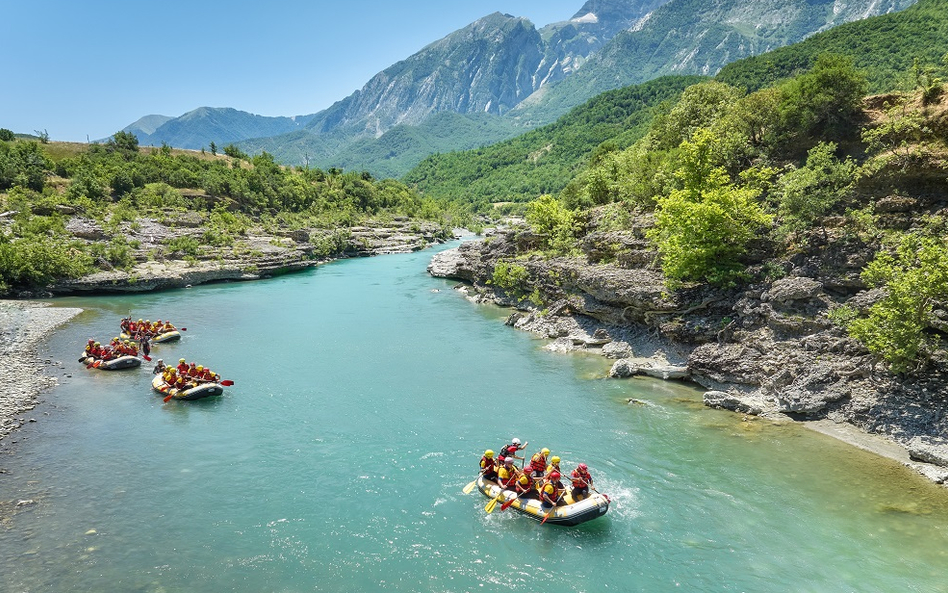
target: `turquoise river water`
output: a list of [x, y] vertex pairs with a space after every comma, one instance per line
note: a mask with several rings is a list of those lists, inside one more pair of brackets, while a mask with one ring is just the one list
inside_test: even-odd
[[[0, 592], [141, 592], [530, 591], [948, 592], [948, 492], [890, 462], [810, 431], [705, 408], [693, 386], [649, 380], [607, 380], [608, 361], [599, 357], [555, 354], [542, 349], [544, 341], [502, 325], [506, 310], [472, 304], [424, 269], [434, 251], [425, 252], [337, 262], [307, 272], [264, 281], [215, 285], [138, 296], [58, 299], [57, 304], [87, 310], [55, 335], [48, 350], [70, 373], [29, 416], [39, 419], [17, 432], [0, 459], [0, 501], [32, 499], [36, 502], [0, 522]], [[574, 528], [543, 526], [512, 511], [485, 513], [486, 499], [476, 491], [462, 494], [485, 448], [499, 449], [513, 435], [530, 442], [529, 453], [546, 445], [570, 467], [584, 461], [614, 504], [606, 516]], [[135, 317], [171, 319], [188, 328], [181, 343], [154, 347], [152, 357], [201, 361], [236, 383], [220, 399], [166, 403], [150, 389], [150, 368], [112, 373], [84, 369], [75, 360], [87, 337], [110, 338], [128, 311]]]

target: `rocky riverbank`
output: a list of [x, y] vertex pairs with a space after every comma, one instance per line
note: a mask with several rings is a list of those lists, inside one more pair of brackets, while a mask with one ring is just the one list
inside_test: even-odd
[[44, 298], [55, 295], [143, 292], [197, 285], [212, 282], [253, 280], [306, 269], [335, 259], [417, 251], [452, 238], [451, 233], [435, 223], [398, 218], [366, 222], [359, 226], [330, 229], [321, 228], [257, 227], [236, 232], [209, 227], [204, 217], [196, 213], [169, 212], [162, 219], [150, 218], [128, 221], [107, 228], [101, 222], [73, 215], [65, 226], [75, 239], [105, 251], [117, 244], [128, 251], [128, 265], [115, 269], [102, 257], [97, 263], [101, 270], [77, 279], [61, 280], [49, 286], [8, 295], [23, 298]]
[[[903, 378], [889, 373], [861, 346], [828, 319], [829, 309], [842, 303], [865, 309], [879, 296], [861, 288], [857, 274], [866, 261], [862, 253], [833, 244], [786, 262], [780, 273], [739, 289], [715, 290], [699, 286], [669, 292], [660, 273], [649, 265], [655, 259], [644, 244], [641, 231], [587, 237], [583, 244], [584, 257], [550, 259], [531, 254], [537, 239], [526, 229], [498, 232], [483, 241], [473, 241], [436, 255], [428, 268], [431, 275], [464, 281], [460, 287], [473, 301], [487, 301], [516, 308], [506, 324], [553, 340], [547, 348], [562, 351], [582, 349], [615, 359], [610, 375], [617, 378], [639, 375], [691, 381], [705, 388], [704, 404], [746, 414], [813, 423], [821, 431], [901, 461], [937, 483], [948, 482], [948, 368], [944, 360], [933, 360], [925, 373]], [[493, 274], [499, 261], [518, 266], [526, 280], [514, 286], [500, 287]], [[878, 436], [899, 448], [879, 445]], [[613, 257], [602, 257], [604, 249], [612, 250]]]
[[51, 367], [64, 367], [62, 362], [40, 357], [38, 349], [42, 341], [56, 328], [79, 314], [83, 310], [75, 308], [55, 308], [43, 303], [9, 301], [1, 300], [0, 305], [0, 384], [4, 385], [0, 392], [0, 441], [24, 424], [36, 420], [27, 414], [37, 403], [39, 395], [57, 384], [57, 379], [45, 373]]

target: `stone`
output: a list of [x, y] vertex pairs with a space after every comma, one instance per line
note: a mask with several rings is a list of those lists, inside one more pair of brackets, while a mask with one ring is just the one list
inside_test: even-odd
[[910, 457], [915, 460], [948, 468], [948, 439], [921, 436], [912, 438], [907, 445]]
[[629, 358], [633, 356], [633, 351], [631, 347], [627, 342], [621, 341], [616, 341], [603, 345], [601, 352], [606, 358], [614, 359]]
[[792, 301], [812, 299], [821, 293], [823, 285], [819, 281], [806, 277], [790, 277], [777, 280], [766, 293], [762, 294], [762, 300], [783, 303], [787, 303]]

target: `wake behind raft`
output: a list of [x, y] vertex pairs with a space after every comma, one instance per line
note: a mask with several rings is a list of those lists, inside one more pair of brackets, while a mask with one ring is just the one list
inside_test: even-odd
[[507, 490], [502, 490], [497, 484], [487, 481], [481, 474], [476, 481], [477, 487], [482, 494], [492, 499], [498, 499], [497, 506], [516, 498], [511, 502], [509, 507], [538, 521], [556, 525], [573, 526], [598, 518], [606, 514], [611, 501], [604, 495], [594, 491], [587, 497], [577, 502], [573, 500], [569, 492], [564, 495], [563, 501], [567, 504], [555, 507], [551, 513], [551, 507], [542, 507], [538, 500], [517, 498], [514, 492]]

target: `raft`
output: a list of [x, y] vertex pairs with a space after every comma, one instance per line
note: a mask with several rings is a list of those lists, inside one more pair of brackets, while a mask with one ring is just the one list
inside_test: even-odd
[[[182, 338], [181, 333], [177, 330], [172, 330], [172, 331], [161, 333], [149, 338], [150, 344], [157, 344], [179, 340]], [[119, 335], [123, 339], [131, 339], [130, 335], [124, 332]]]
[[[578, 502], [573, 501], [568, 489], [563, 499], [567, 504], [561, 506], [557, 506], [545, 523], [567, 526], [574, 526], [597, 518], [606, 514], [610, 504], [609, 498], [597, 492], [591, 492], [589, 496]], [[541, 522], [549, 511], [549, 507], [543, 509], [538, 499], [517, 499], [508, 507]], [[492, 499], [503, 493], [497, 504], [497, 510], [506, 501], [516, 497], [515, 493], [508, 490], [502, 491], [498, 485], [486, 481], [483, 476], [479, 476], [476, 482], [481, 493]]]
[[189, 389], [182, 390], [172, 387], [166, 383], [161, 375], [157, 375], [153, 378], [152, 385], [154, 390], [166, 396], [171, 395], [172, 399], [183, 400], [196, 400], [211, 396], [220, 396], [223, 392], [223, 387], [218, 383], [203, 383]]
[[[101, 370], [120, 370], [134, 368], [141, 366], [141, 359], [135, 356], [126, 355], [120, 357], [104, 361], [90, 357], [86, 357], [80, 360], [81, 363], [87, 365], [94, 364], [93, 368]], [[95, 365], [96, 361], [99, 364]]]

